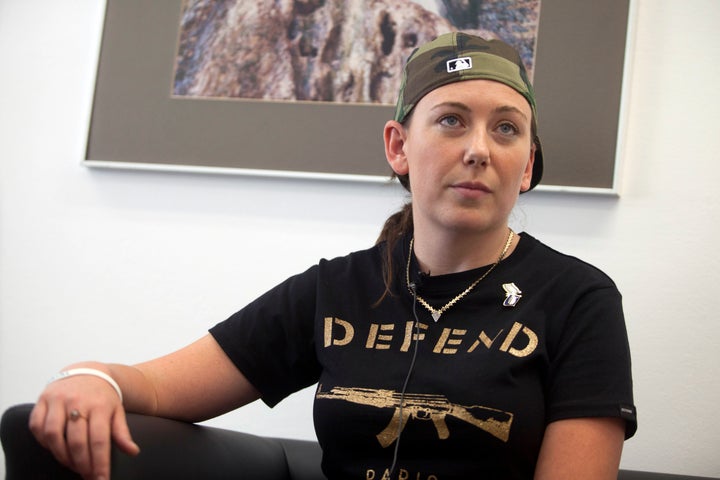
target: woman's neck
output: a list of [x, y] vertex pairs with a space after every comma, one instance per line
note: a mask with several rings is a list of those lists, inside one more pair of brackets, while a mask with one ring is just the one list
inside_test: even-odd
[[[497, 261], [507, 242], [510, 234], [510, 228], [506, 226], [486, 232], [480, 232], [476, 234], [445, 232], [438, 234], [428, 234], [415, 227], [414, 233], [413, 250], [421, 271], [431, 275], [438, 275], [461, 272], [492, 264]], [[515, 235], [506, 253], [505, 258], [511, 254], [520, 239]]]

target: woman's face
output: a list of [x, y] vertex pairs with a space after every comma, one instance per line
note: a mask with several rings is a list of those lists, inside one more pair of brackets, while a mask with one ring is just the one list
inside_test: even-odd
[[385, 129], [386, 154], [393, 170], [400, 175], [409, 174], [410, 186], [413, 197], [413, 215], [416, 228], [435, 228], [479, 232], [506, 228], [509, 215], [520, 193], [530, 187], [535, 149], [531, 132], [532, 111], [526, 99], [513, 89], [501, 83], [487, 80], [469, 80], [442, 86], [425, 95], [414, 108], [410, 121], [403, 125], [393, 121], [387, 123]]

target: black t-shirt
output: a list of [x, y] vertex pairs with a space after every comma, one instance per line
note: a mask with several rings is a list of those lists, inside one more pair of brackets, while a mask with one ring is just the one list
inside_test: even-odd
[[[323, 450], [323, 470], [330, 479], [420, 478], [442, 480], [476, 478], [491, 479], [532, 479], [546, 424], [556, 420], [581, 417], [624, 417], [627, 438], [636, 432], [629, 351], [620, 295], [613, 281], [593, 266], [555, 251], [525, 233], [514, 252], [435, 322], [428, 311], [413, 298], [406, 285], [405, 276], [409, 238], [404, 238], [393, 253], [395, 272], [393, 294], [378, 302], [384, 291], [382, 264], [383, 244], [339, 258], [324, 261], [282, 283], [212, 329], [211, 334], [270, 406], [303, 387], [318, 383], [314, 407], [315, 430]], [[482, 275], [488, 267], [442, 276], [420, 276], [413, 257], [411, 271], [419, 295], [438, 309]], [[395, 474], [387, 476], [400, 435]]]

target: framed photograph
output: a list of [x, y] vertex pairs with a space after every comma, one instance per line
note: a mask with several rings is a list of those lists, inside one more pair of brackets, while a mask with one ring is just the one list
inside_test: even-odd
[[84, 163], [91, 167], [130, 168], [387, 182], [391, 172], [384, 158], [382, 132], [385, 122], [392, 118], [402, 64], [415, 47], [447, 31], [460, 30], [505, 40], [520, 51], [534, 82], [538, 101], [539, 130], [545, 157], [545, 173], [540, 189], [616, 193], [624, 114], [623, 94], [632, 21], [632, 0], [476, 0], [454, 9], [442, 0], [296, 1], [283, 8], [276, 2], [239, 2], [228, 0], [107, 0], [95, 89]]

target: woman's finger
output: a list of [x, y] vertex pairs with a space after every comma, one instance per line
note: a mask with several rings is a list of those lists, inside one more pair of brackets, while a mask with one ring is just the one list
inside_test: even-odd
[[92, 465], [89, 447], [89, 423], [90, 419], [86, 413], [82, 413], [79, 408], [74, 408], [70, 407], [66, 415], [66, 424], [65, 433], [67, 446], [67, 450], [72, 468], [82, 475], [89, 475], [92, 471]]
[[120, 450], [127, 454], [134, 456], [140, 452], [139, 446], [133, 441], [127, 422], [126, 414], [123, 408], [119, 407], [114, 413], [112, 421], [112, 438]]
[[72, 467], [66, 441], [66, 433], [67, 413], [66, 408], [63, 403], [57, 402], [53, 402], [48, 405], [44, 420], [41, 427], [43, 441], [45, 445], [53, 454], [58, 461], [65, 466]]
[[45, 440], [44, 430], [45, 420], [47, 412], [47, 405], [44, 401], [40, 400], [32, 408], [29, 418], [28, 427], [40, 445], [47, 449], [48, 447]]
[[104, 412], [96, 412], [89, 418], [88, 431], [89, 435], [88, 448], [90, 459], [91, 470], [93, 478], [109, 478], [110, 474], [111, 438], [111, 421], [110, 416]]

